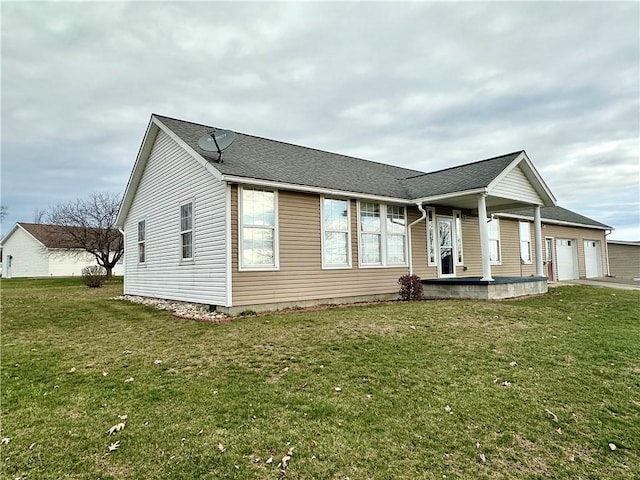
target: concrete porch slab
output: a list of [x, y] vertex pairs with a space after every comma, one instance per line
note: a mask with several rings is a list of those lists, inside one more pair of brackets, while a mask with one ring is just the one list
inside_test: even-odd
[[513, 298], [524, 296], [545, 294], [548, 289], [546, 277], [495, 277], [493, 281], [484, 281], [479, 277], [462, 277], [460, 278], [432, 279], [423, 279], [423, 297], [429, 299], [483, 299], [487, 300]]

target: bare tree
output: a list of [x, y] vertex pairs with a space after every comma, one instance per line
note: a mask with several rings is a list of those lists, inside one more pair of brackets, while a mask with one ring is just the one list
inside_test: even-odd
[[115, 225], [121, 201], [120, 196], [116, 194], [98, 192], [90, 194], [88, 199], [78, 199], [74, 201], [60, 204], [50, 209], [46, 216], [47, 223], [63, 228], [56, 231], [62, 231], [68, 243], [67, 250], [74, 250], [81, 249], [93, 255], [99, 265], [105, 268], [108, 278], [112, 276], [113, 269], [124, 253], [124, 245], [122, 235]]
[[6, 206], [2, 205], [0, 205], [0, 223], [5, 218], [8, 212], [8, 208]]
[[34, 223], [37, 224], [41, 224], [45, 223], [45, 220], [48, 213], [47, 210], [43, 209], [36, 209], [34, 212]]

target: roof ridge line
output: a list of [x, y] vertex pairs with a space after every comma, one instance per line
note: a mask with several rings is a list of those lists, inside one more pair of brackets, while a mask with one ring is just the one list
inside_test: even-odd
[[[245, 136], [267, 141], [295, 147], [317, 152], [333, 155], [338, 157], [342, 157], [360, 161], [403, 170], [410, 172], [419, 172], [418, 176], [427, 173], [419, 170], [404, 167], [381, 162], [343, 154], [321, 149], [270, 138], [246, 133], [242, 132], [234, 131], [234, 133]], [[166, 116], [158, 114], [152, 113], [153, 116], [166, 118], [180, 122], [182, 122], [209, 128], [220, 128], [199, 123]], [[400, 180], [404, 178], [397, 178]]]

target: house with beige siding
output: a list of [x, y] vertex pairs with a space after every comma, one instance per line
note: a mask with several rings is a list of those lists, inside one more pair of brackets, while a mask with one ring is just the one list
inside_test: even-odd
[[[429, 173], [398, 167], [238, 133], [225, 151], [202, 150], [202, 139], [216, 139], [217, 128], [152, 114], [129, 180], [117, 221], [125, 236], [125, 293], [207, 304], [223, 312], [255, 311], [316, 304], [396, 298], [399, 277], [409, 272], [423, 278], [427, 292], [430, 279], [435, 285], [432, 294], [450, 285], [479, 284], [492, 298], [545, 292], [548, 278], [587, 275], [583, 262], [587, 239], [600, 244], [599, 274], [604, 268], [603, 252], [605, 225], [557, 207], [556, 200], [524, 150]], [[556, 256], [571, 256], [571, 263], [555, 261]]]

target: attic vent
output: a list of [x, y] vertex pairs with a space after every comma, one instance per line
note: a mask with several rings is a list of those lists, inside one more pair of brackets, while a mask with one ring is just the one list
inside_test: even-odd
[[222, 163], [222, 152], [229, 147], [235, 138], [235, 134], [234, 131], [218, 129], [201, 136], [198, 141], [198, 146], [203, 150], [209, 152], [217, 152], [219, 156], [218, 157], [217, 162]]

